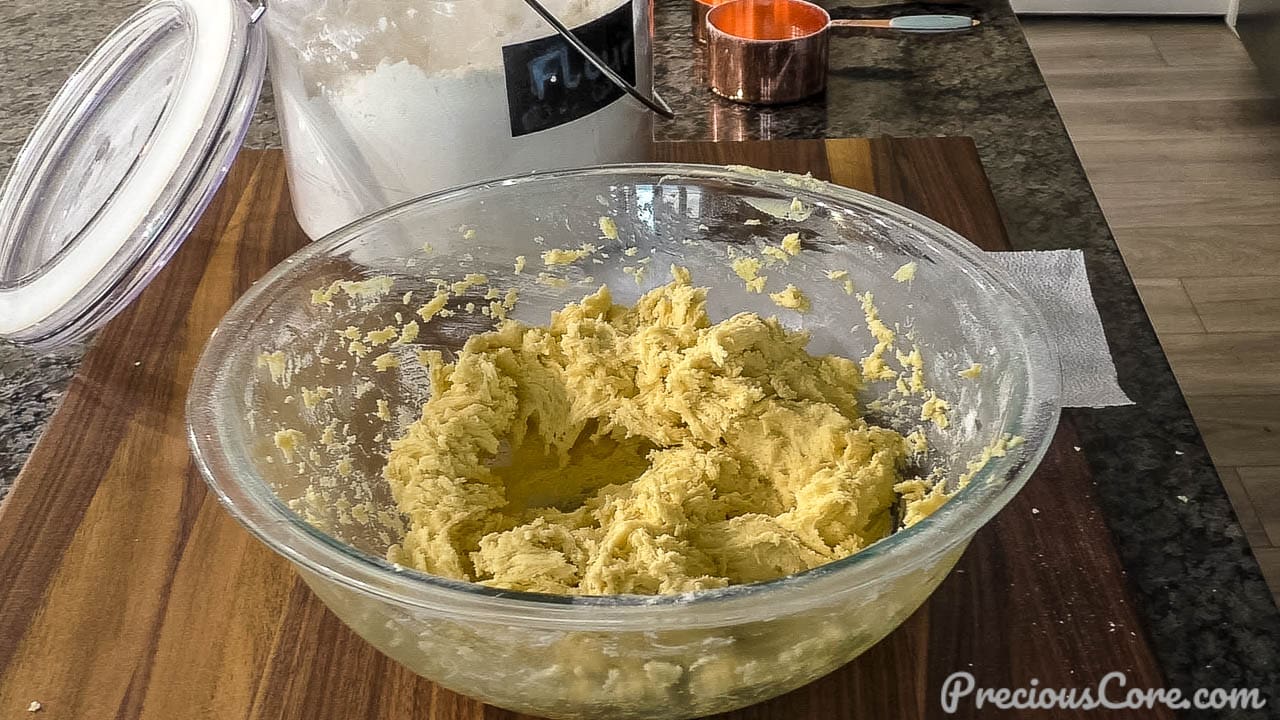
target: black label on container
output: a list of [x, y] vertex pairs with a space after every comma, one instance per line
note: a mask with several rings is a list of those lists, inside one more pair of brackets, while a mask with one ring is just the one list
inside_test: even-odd
[[[557, 33], [540, 39], [503, 47], [506, 85], [512, 136], [516, 137], [552, 128], [588, 115], [621, 98], [625, 94]], [[612, 12], [573, 30], [574, 34], [629, 83], [634, 84], [636, 75], [632, 3], [628, 2]]]

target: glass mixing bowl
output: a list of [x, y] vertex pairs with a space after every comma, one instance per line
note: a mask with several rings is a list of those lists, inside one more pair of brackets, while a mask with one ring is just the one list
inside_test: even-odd
[[[1057, 422], [1058, 366], [1054, 346], [1036, 309], [974, 246], [941, 225], [878, 198], [798, 176], [691, 165], [636, 165], [549, 173], [469, 186], [401, 204], [318, 240], [271, 271], [234, 305], [210, 340], [194, 376], [187, 405], [190, 442], [207, 482], [232, 515], [268, 546], [292, 562], [313, 591], [350, 627], [389, 656], [444, 687], [520, 712], [563, 718], [693, 717], [748, 705], [808, 683], [864, 652], [908, 617], [950, 571], [971, 538], [1020, 488], [1043, 455]], [[966, 472], [972, 480], [933, 515], [845, 559], [778, 580], [676, 596], [571, 597], [511, 592], [424, 574], [383, 559], [404, 526], [380, 472], [390, 443], [420, 412], [430, 384], [416, 354], [427, 348], [451, 354], [473, 333], [490, 328], [512, 288], [520, 295], [509, 316], [542, 325], [556, 309], [607, 283], [620, 303], [666, 282], [672, 263], [690, 268], [695, 283], [709, 287], [713, 322], [744, 310], [773, 315], [811, 334], [810, 352], [862, 357], [874, 347], [858, 298], [845, 290], [870, 291], [885, 323], [898, 328], [899, 350], [920, 346], [927, 384], [951, 406], [948, 429], [921, 422], [918, 402], [876, 404], [878, 419], [906, 432], [923, 426], [930, 448], [919, 464], [954, 483]], [[767, 293], [748, 293], [730, 261], [797, 231], [804, 249], [787, 263], [767, 268]], [[424, 322], [417, 337], [402, 341], [395, 333], [432, 294], [436, 281], [462, 282], [452, 315]], [[600, 250], [571, 265], [543, 267], [542, 250], [577, 247], [587, 241]], [[779, 308], [766, 295], [794, 283], [813, 303], [807, 314]], [[390, 326], [395, 337], [356, 358], [349, 337]], [[970, 466], [1009, 434], [1024, 439], [1006, 454]], [[908, 261], [916, 263], [914, 279], [900, 282], [891, 276]], [[984, 368], [975, 379], [957, 374], [975, 362]], [[883, 383], [868, 387], [868, 401], [884, 394]], [[528, 258], [522, 273], [515, 270], [517, 256]]]

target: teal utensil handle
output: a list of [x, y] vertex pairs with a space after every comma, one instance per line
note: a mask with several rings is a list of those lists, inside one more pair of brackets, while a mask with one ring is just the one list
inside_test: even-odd
[[897, 30], [919, 32], [944, 32], [970, 28], [976, 24], [971, 17], [954, 15], [913, 15], [893, 18], [890, 23], [891, 28]]

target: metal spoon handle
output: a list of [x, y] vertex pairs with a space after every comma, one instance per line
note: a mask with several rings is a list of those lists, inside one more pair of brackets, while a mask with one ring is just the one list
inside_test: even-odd
[[675, 113], [658, 96], [649, 97], [628, 82], [574, 35], [572, 31], [549, 11], [537, 0], [524, 0], [524, 2], [549, 24], [591, 64], [617, 86], [655, 113], [667, 119], [674, 119]]

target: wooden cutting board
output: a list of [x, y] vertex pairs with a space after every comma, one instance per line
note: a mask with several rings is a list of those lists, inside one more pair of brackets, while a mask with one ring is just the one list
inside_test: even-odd
[[[244, 151], [194, 234], [136, 302], [100, 333], [0, 512], [0, 718], [19, 718], [34, 700], [44, 706], [38, 718], [245, 718], [462, 720], [517, 717], [432, 685], [390, 661], [343, 626], [310, 592], [286, 564], [235, 524], [207, 490], [187, 451], [182, 410], [190, 376], [206, 339], [228, 307], [256, 278], [307, 242], [292, 216], [280, 151]], [[1130, 598], [1116, 551], [1098, 510], [1088, 465], [1065, 421], [1040, 469], [1013, 502], [977, 535], [953, 574], [903, 626], [853, 663], [800, 690], [726, 717], [794, 720], [943, 717], [938, 691], [953, 671], [971, 671], [982, 686], [1085, 688], [1115, 669], [1127, 673], [1130, 686], [1161, 687], [1161, 678]], [[1006, 237], [972, 142], [964, 138], [666, 144], [656, 147], [660, 160], [745, 164], [801, 172], [881, 195], [946, 223], [985, 249], [1007, 249]], [[1107, 712], [1053, 711], [1037, 717], [1108, 718]], [[954, 717], [992, 716], [966, 701]]]

